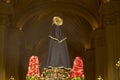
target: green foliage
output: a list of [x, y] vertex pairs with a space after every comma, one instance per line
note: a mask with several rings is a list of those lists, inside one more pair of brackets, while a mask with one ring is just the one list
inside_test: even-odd
[[70, 80], [84, 80], [84, 77], [80, 78], [81, 77], [75, 77]]
[[69, 72], [71, 72], [67, 69], [62, 67], [48, 67], [50, 68], [45, 68], [42, 74], [41, 75], [42, 80], [50, 80], [48, 79], [55, 80], [70, 80], [70, 76]]
[[39, 80], [39, 77], [35, 76], [28, 76], [27, 75], [26, 80]]

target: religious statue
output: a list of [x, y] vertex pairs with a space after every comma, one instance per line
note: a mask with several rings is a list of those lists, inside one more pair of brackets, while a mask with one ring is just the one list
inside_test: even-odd
[[49, 47], [48, 55], [47, 58], [47, 62], [46, 67], [50, 66], [54, 67], [58, 67], [63, 66], [67, 68], [68, 68], [72, 67], [70, 65], [69, 52], [68, 54], [67, 42], [66, 41], [67, 37], [64, 36], [64, 33], [61, 28], [63, 24], [63, 19], [61, 17], [57, 16], [55, 16], [54, 18], [53, 16], [53, 21], [52, 30], [48, 37], [50, 38]]

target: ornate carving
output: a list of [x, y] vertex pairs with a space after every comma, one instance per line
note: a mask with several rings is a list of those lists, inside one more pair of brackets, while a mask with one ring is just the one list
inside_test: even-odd
[[[101, 12], [103, 16], [103, 24], [104, 26], [109, 25], [114, 25], [119, 23], [120, 21], [120, 7], [119, 9], [120, 1], [118, 0], [111, 0], [110, 2], [102, 5], [101, 8], [102, 9]], [[106, 1], [107, 0], [105, 0], [105, 1]]]
[[104, 27], [105, 26], [108, 25], [112, 25], [119, 24], [120, 20], [120, 12], [112, 12], [114, 13], [104, 15], [103, 19], [104, 17], [103, 22]]

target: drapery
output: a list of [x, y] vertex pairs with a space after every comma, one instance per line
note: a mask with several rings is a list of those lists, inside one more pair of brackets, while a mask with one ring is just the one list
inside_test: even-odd
[[64, 35], [64, 33], [61, 28], [61, 26], [57, 27], [59, 26], [53, 25], [52, 31], [51, 32], [48, 36], [50, 40], [49, 43], [49, 48], [48, 52], [47, 61], [46, 67], [50, 66], [57, 67], [63, 66], [67, 68], [68, 68], [72, 67], [70, 66], [70, 62], [68, 50], [66, 39], [67, 39]]

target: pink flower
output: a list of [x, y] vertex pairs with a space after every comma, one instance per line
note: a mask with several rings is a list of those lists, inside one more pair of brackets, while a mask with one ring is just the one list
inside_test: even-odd
[[72, 72], [71, 77], [71, 78], [76, 77], [82, 77], [84, 75], [83, 62], [81, 58], [80, 57], [76, 57], [74, 61], [73, 68], [71, 71]]
[[34, 76], [40, 77], [39, 66], [39, 61], [37, 56], [31, 56], [29, 60], [29, 64], [27, 76], [31, 76], [36, 75]]
[[74, 61], [74, 66], [84, 67], [83, 66], [83, 62], [81, 58], [80, 57], [76, 57]]

